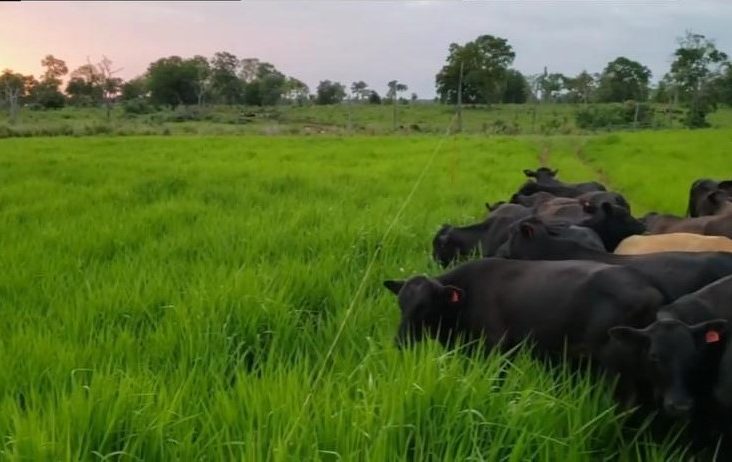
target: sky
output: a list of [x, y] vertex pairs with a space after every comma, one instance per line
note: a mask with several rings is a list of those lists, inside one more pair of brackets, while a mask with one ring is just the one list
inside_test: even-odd
[[232, 2], [102, 2], [0, 2], [0, 67], [38, 76], [41, 72], [40, 60], [48, 53], [65, 60], [70, 70], [106, 55], [121, 69], [118, 75], [126, 79], [143, 74], [149, 63], [163, 56], [213, 55], [216, 51], [229, 51], [241, 58], [255, 57], [274, 64], [278, 69], [307, 83], [313, 91], [319, 81], [327, 79], [347, 83], [362, 79], [382, 94], [388, 81], [396, 79], [407, 84], [421, 98], [432, 98], [435, 93], [434, 77], [444, 63], [450, 43], [464, 43], [486, 33], [506, 38], [517, 53], [513, 66], [525, 74], [541, 73], [545, 65], [549, 71], [573, 75], [583, 70], [598, 72], [612, 59], [624, 55], [651, 68], [655, 81], [667, 71], [677, 39], [688, 29], [714, 39], [718, 47], [732, 56], [732, 0], [479, 0], [405, 1], [337, 0], [321, 1], [299, 0], [245, 0]]

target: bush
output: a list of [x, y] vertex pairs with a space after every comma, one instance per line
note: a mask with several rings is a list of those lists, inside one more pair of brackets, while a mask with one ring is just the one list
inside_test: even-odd
[[647, 126], [652, 125], [654, 116], [654, 110], [649, 104], [643, 103], [637, 104], [631, 100], [625, 103], [618, 103], [602, 105], [596, 105], [584, 107], [578, 110], [575, 114], [575, 119], [577, 126], [583, 129], [617, 129], [630, 128], [634, 125], [637, 109], [638, 113], [637, 122], [639, 126]]
[[146, 100], [141, 98], [125, 101], [122, 105], [123, 111], [127, 114], [138, 115], [149, 114], [155, 111], [155, 108]]

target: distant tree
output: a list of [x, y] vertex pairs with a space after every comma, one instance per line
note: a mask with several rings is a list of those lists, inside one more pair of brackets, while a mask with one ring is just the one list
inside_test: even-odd
[[303, 105], [308, 102], [309, 88], [305, 83], [293, 77], [289, 77], [286, 81], [285, 86], [285, 99], [292, 103]]
[[9, 69], [5, 69], [0, 76], [0, 93], [3, 97], [3, 101], [8, 107], [10, 122], [16, 123], [19, 112], [21, 99], [25, 97], [27, 93], [29, 80], [33, 77], [26, 77], [19, 73], [16, 73]]
[[325, 80], [320, 82], [316, 90], [316, 104], [322, 105], [335, 104], [340, 103], [346, 96], [345, 86], [338, 82], [332, 82], [329, 80]]
[[147, 73], [147, 81], [152, 103], [175, 106], [185, 104], [195, 104], [198, 100], [196, 89], [196, 83], [198, 76], [198, 70], [193, 62], [185, 60], [178, 56], [173, 56], [165, 58], [161, 58], [149, 65]]
[[718, 83], [719, 87], [720, 101], [728, 105], [732, 105], [732, 65], [727, 64], [725, 70], [719, 78]]
[[368, 85], [363, 81], [359, 81], [357, 82], [353, 82], [351, 86], [351, 92], [354, 98], [360, 101], [368, 98], [369, 92]]
[[501, 102], [506, 103], [521, 104], [526, 102], [530, 91], [526, 78], [518, 71], [513, 69], [510, 69], [506, 71], [503, 94], [501, 98]]
[[686, 120], [686, 125], [693, 128], [707, 126], [706, 115], [715, 109], [718, 102], [721, 97], [717, 84], [728, 63], [728, 58], [727, 54], [718, 50], [713, 42], [703, 35], [687, 32], [685, 37], [678, 39], [679, 46], [674, 53], [674, 58], [669, 75], [670, 79], [674, 84], [679, 99], [688, 106], [688, 114]]
[[408, 90], [408, 85], [401, 83], [396, 80], [391, 80], [393, 81], [388, 82], [387, 86], [388, 90], [386, 96], [389, 100], [394, 100], [398, 97], [398, 93], [400, 93]]
[[506, 39], [489, 35], [482, 35], [473, 41], [461, 46], [453, 42], [449, 47], [449, 52], [446, 63], [436, 76], [436, 88], [442, 102], [453, 104], [457, 102], [457, 95], [460, 77], [461, 64], [463, 69], [462, 101], [470, 104], [479, 103], [491, 103], [499, 101], [502, 95], [505, 84], [506, 72], [516, 56]]
[[203, 106], [205, 98], [210, 92], [212, 84], [211, 74], [212, 74], [210, 63], [206, 57], [199, 55], [197, 55], [190, 59], [190, 64], [196, 69], [195, 90], [198, 106]]
[[65, 91], [69, 98], [69, 104], [76, 106], [90, 106], [100, 103], [102, 99], [100, 86], [96, 68], [90, 64], [84, 64], [71, 73]]
[[413, 92], [410, 97], [410, 99], [413, 103], [417, 101], [418, 100], [418, 96], [417, 94]]
[[101, 90], [102, 100], [106, 110], [106, 119], [110, 121], [112, 104], [121, 91], [122, 79], [114, 76], [122, 69], [113, 69], [112, 62], [108, 57], [103, 55], [99, 63], [96, 64], [97, 73], [99, 77], [99, 86]]
[[123, 83], [121, 87], [120, 101], [129, 101], [146, 97], [148, 93], [148, 86], [146, 76], [139, 76]]
[[649, 68], [637, 62], [624, 57], [618, 57], [607, 65], [601, 74], [597, 91], [599, 100], [603, 102], [622, 102], [630, 100], [640, 101], [644, 101], [648, 99], [649, 89], [649, 82], [652, 74]]
[[573, 78], [566, 77], [564, 81], [564, 86], [568, 92], [568, 100], [571, 102], [577, 102], [588, 103], [591, 99], [593, 94], [596, 90], [596, 82], [594, 77], [586, 71], [584, 70]]
[[66, 65], [65, 61], [56, 58], [52, 55], [48, 54], [41, 62], [42, 66], [46, 68], [42, 81], [47, 82], [56, 82], [58, 87], [60, 86], [62, 77], [68, 73], [68, 69]]
[[368, 100], [369, 104], [377, 104], [375, 105], [381, 104], [382, 101], [380, 96], [376, 91], [372, 90], [371, 89], [368, 96]]
[[254, 81], [257, 77], [258, 71], [261, 64], [260, 60], [256, 58], [246, 58], [241, 60], [239, 67], [239, 77], [242, 82], [246, 83], [250, 83]]
[[566, 77], [560, 73], [547, 73], [545, 72], [539, 79], [538, 83], [540, 87], [541, 97], [542, 101], [547, 102], [551, 102], [556, 101], [557, 96], [564, 88], [564, 84]]
[[237, 74], [240, 62], [236, 56], [228, 52], [217, 52], [211, 60], [211, 83], [212, 91], [217, 97], [219, 102], [226, 104], [236, 104], [242, 99], [243, 85]]
[[65, 98], [59, 89], [62, 82], [62, 77], [68, 73], [68, 69], [64, 61], [56, 58], [52, 55], [47, 55], [41, 62], [42, 66], [46, 68], [42, 78], [30, 91], [30, 98], [36, 103], [45, 108], [59, 108], [65, 106]]

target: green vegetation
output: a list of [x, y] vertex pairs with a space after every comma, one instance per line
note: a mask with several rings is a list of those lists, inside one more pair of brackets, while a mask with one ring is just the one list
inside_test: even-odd
[[[108, 123], [105, 110], [101, 108], [66, 108], [51, 111], [35, 110], [23, 110], [16, 124], [11, 124], [5, 113], [0, 113], [0, 137], [119, 135], [222, 135], [245, 134], [274, 135], [334, 135], [345, 134], [379, 135], [395, 133], [393, 126], [393, 109], [390, 105], [346, 104], [323, 106], [300, 106], [252, 107], [240, 106], [180, 107], [174, 110], [157, 110], [145, 103], [134, 103], [143, 107], [140, 111], [130, 112], [120, 107], [115, 108]], [[634, 104], [559, 104], [468, 106], [463, 109], [463, 132], [471, 134], [505, 135], [528, 134], [581, 134], [608, 131], [660, 128], [681, 128], [685, 115], [681, 109], [672, 110], [665, 104], [642, 105], [638, 126], [633, 122]], [[443, 133], [455, 112], [454, 106], [426, 103], [397, 104], [397, 134]], [[732, 108], [723, 107], [708, 117], [714, 128], [732, 127]]]
[[[3, 335], [0, 345], [0, 454], [7, 460], [425, 460], [679, 460], [670, 443], [650, 443], [645, 435], [623, 430], [624, 417], [614, 407], [607, 385], [565, 370], [549, 371], [523, 353], [509, 360], [498, 355], [472, 358], [428, 343], [400, 352], [392, 344], [399, 313], [393, 297], [381, 287], [382, 279], [439, 270], [430, 259], [430, 238], [442, 222], [467, 223], [484, 216], [483, 202], [505, 199], [523, 179], [521, 172], [547, 154], [566, 180], [588, 179], [600, 167], [639, 211], [654, 207], [679, 213], [691, 178], [732, 174], [725, 158], [730, 131], [668, 131], [586, 137], [520, 138], [463, 136], [447, 138], [412, 199], [384, 241], [384, 234], [438, 143], [436, 136], [386, 137], [167, 137], [6, 139], [0, 141], [0, 221], [3, 231], [0, 319]], [[369, 274], [364, 273], [376, 249], [381, 249]]]

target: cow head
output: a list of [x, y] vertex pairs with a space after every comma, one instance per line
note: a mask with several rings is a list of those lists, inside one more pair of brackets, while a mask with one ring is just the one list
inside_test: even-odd
[[607, 251], [612, 252], [622, 240], [629, 236], [644, 233], [646, 229], [643, 223], [632, 216], [628, 210], [624, 207], [619, 206], [607, 201], [596, 204], [589, 202], [582, 202], [584, 212], [591, 216], [579, 224], [592, 229], [600, 236]]
[[460, 238], [456, 234], [453, 227], [444, 223], [437, 233], [433, 240], [433, 258], [444, 268], [464, 254], [463, 244]]
[[729, 204], [729, 200], [730, 194], [726, 191], [722, 189], [715, 189], [715, 190], [708, 192], [698, 199], [695, 205], [695, 211], [698, 216], [705, 216], [717, 214], [730, 207]]
[[699, 179], [693, 182], [690, 188], [689, 195], [689, 199], [687, 211], [687, 215], [690, 217], [694, 217], [703, 216], [701, 210], [704, 199], [708, 193], [712, 192], [718, 188], [718, 184], [716, 181], [705, 178], [703, 179]]
[[727, 335], [727, 321], [723, 319], [716, 319], [693, 325], [688, 325], [674, 318], [662, 318], [642, 330], [626, 326], [610, 328], [609, 335], [639, 356], [658, 394], [662, 398], [664, 411], [670, 415], [680, 415], [688, 413], [694, 405], [694, 380], [698, 378], [699, 371], [707, 356], [713, 353], [720, 354]]
[[420, 341], [425, 337], [438, 338], [445, 343], [449, 339], [450, 328], [454, 325], [460, 309], [464, 305], [465, 293], [462, 289], [451, 285], [444, 285], [435, 279], [424, 276], [415, 276], [406, 281], [390, 280], [384, 281], [384, 286], [397, 296], [401, 315], [401, 319], [396, 338], [396, 344], [400, 347], [410, 343]]
[[552, 170], [549, 168], [541, 167], [534, 171], [524, 168], [523, 172], [525, 176], [531, 178], [535, 178], [537, 182], [547, 181], [551, 181], [555, 180], [558, 170]]

